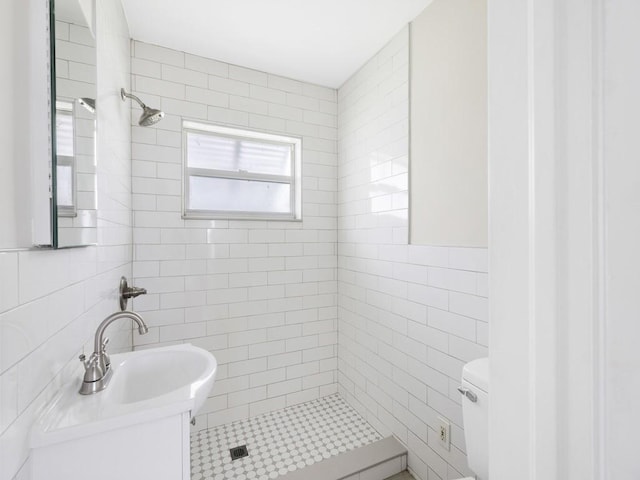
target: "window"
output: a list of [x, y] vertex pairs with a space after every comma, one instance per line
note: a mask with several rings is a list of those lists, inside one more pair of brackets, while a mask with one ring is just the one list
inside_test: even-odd
[[252, 131], [193, 122], [183, 121], [183, 154], [184, 168], [183, 197], [185, 218], [218, 218], [296, 220], [301, 219], [301, 139]]
[[72, 217], [76, 216], [75, 148], [74, 141], [74, 132], [75, 128], [73, 103], [62, 101], [56, 101], [56, 179], [57, 211], [59, 216], [63, 216]]

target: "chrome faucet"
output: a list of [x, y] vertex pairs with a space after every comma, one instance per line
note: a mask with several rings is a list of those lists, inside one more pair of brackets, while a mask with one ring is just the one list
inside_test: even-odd
[[94, 351], [88, 360], [84, 354], [79, 357], [85, 368], [84, 379], [79, 393], [85, 395], [96, 393], [106, 388], [113, 372], [110, 367], [110, 359], [106, 352], [106, 347], [108, 343], [108, 338], [103, 338], [106, 328], [113, 322], [122, 318], [128, 318], [137, 323], [139, 335], [143, 335], [148, 332], [148, 328], [141, 316], [136, 313], [129, 311], [121, 311], [110, 315], [101, 322], [96, 331], [94, 343]]

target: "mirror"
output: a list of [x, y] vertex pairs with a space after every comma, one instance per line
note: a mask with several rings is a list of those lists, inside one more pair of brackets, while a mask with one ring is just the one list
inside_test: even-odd
[[53, 243], [55, 248], [60, 248], [95, 244], [97, 240], [96, 139], [96, 59], [93, 0], [55, 0], [55, 151], [52, 176], [54, 185], [53, 232]]

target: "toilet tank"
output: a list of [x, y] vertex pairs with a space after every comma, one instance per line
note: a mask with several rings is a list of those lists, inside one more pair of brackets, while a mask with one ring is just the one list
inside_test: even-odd
[[462, 382], [462, 392], [468, 391], [462, 395], [462, 404], [465, 442], [467, 453], [468, 466], [478, 476], [478, 480], [489, 480], [488, 471], [488, 395], [489, 377], [488, 358], [481, 358], [468, 363], [463, 367]]

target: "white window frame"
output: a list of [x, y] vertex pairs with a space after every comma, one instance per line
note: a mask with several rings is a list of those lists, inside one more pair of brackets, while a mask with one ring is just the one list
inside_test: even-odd
[[[182, 143], [183, 179], [182, 184], [182, 217], [186, 219], [238, 219], [261, 220], [302, 221], [302, 138], [275, 134], [241, 128], [230, 127], [196, 121], [183, 120], [182, 127], [183, 136]], [[189, 133], [209, 134], [245, 140], [257, 140], [267, 143], [285, 144], [290, 146], [292, 150], [291, 175], [274, 175], [243, 171], [234, 172], [225, 170], [205, 169], [188, 166], [188, 148], [187, 137]], [[189, 180], [191, 176], [228, 179], [270, 182], [290, 185], [290, 213], [239, 211], [201, 210], [188, 208], [189, 190]]]

